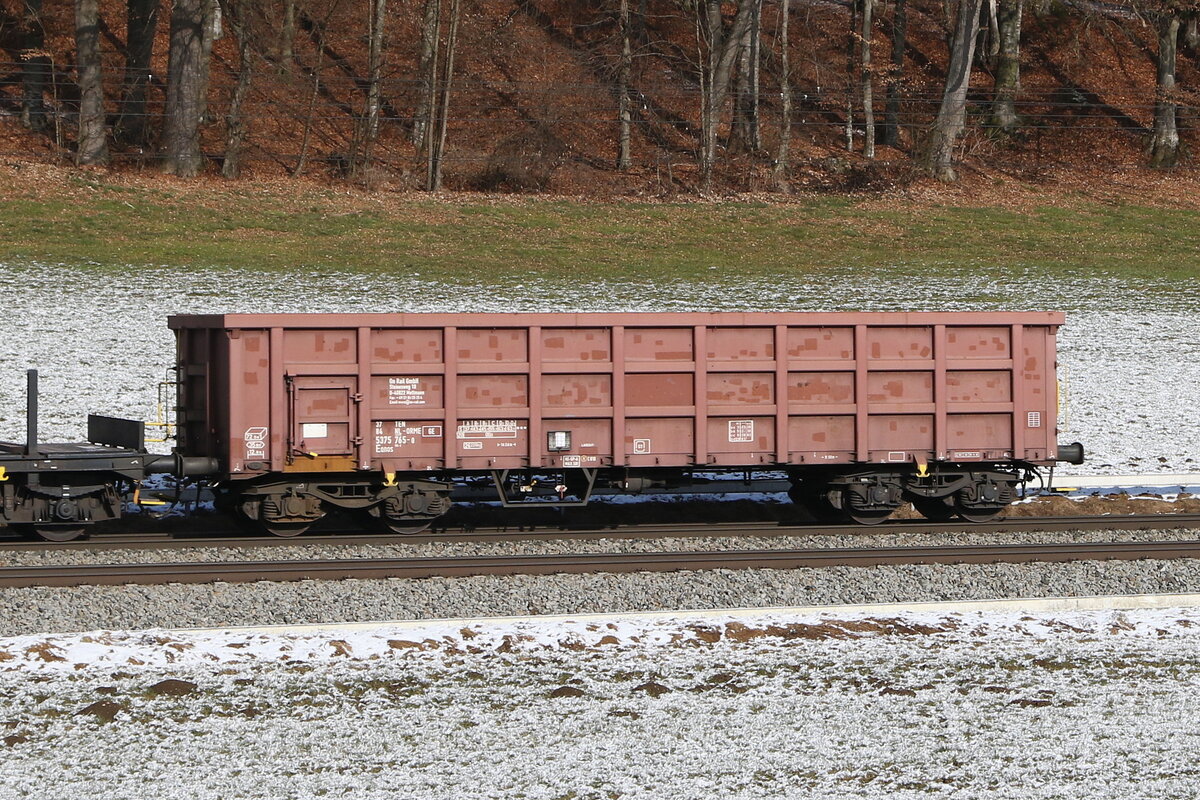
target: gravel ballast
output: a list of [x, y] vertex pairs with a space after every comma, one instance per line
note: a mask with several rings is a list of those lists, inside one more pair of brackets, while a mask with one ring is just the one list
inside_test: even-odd
[[[181, 628], [687, 609], [822, 605], [967, 599], [1187, 592], [1200, 588], [1200, 560], [1128, 561], [993, 565], [909, 565], [778, 570], [758, 569], [614, 574], [237, 583], [186, 585], [0, 589], [0, 635], [103, 629]], [[808, 548], [849, 548], [1019, 543], [1023, 542], [1160, 541], [1199, 539], [1200, 530], [1176, 529], [1150, 531], [966, 532], [926, 534], [876, 532], [847, 535], [712, 537], [651, 539], [541, 540], [393, 543], [373, 545], [305, 544], [264, 547], [200, 547], [177, 550], [77, 550], [53, 548], [5, 551], [0, 563], [17, 566], [94, 564], [484, 556], [594, 552], [665, 552]]]
[[322, 581], [272, 583], [0, 589], [0, 635], [111, 629], [179, 628], [614, 612], [652, 610], [764, 607], [1036, 597], [1176, 593], [1200, 589], [1200, 560], [1171, 560], [975, 565], [904, 565], [864, 568], [841, 567], [797, 570], [724, 570], [654, 573]]
[[1200, 539], [1200, 530], [1181, 528], [1137, 531], [1105, 530], [986, 532], [968, 530], [939, 533], [866, 532], [844, 535], [815, 534], [788, 536], [757, 535], [692, 537], [573, 539], [568, 535], [554, 539], [516, 539], [505, 541], [382, 542], [378, 544], [340, 544], [333, 541], [263, 546], [212, 546], [160, 549], [118, 549], [108, 550], [62, 549], [49, 546], [0, 552], [0, 566], [42, 566], [57, 565], [309, 560], [548, 555], [583, 553], [622, 553], [839, 548], [864, 548], [1041, 543], [1076, 543], [1106, 541], [1150, 542]]

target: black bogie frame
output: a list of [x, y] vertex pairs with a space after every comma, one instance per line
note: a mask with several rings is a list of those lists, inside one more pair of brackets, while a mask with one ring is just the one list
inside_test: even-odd
[[[278, 535], [297, 535], [335, 509], [353, 512], [399, 534], [424, 531], [451, 507], [452, 498], [499, 503], [503, 508], [524, 507], [568, 508], [586, 506], [597, 496], [629, 495], [647, 492], [711, 493], [777, 490], [782, 481], [794, 503], [809, 517], [824, 522], [879, 524], [907, 501], [931, 521], [947, 521], [956, 517], [973, 523], [992, 520], [1017, 497], [1018, 489], [1036, 475], [1036, 465], [1023, 462], [937, 464], [931, 469], [914, 465], [850, 465], [840, 470], [825, 468], [776, 471], [780, 479], [754, 478], [747, 468], [727, 470], [668, 468], [632, 470], [625, 468], [591, 468], [404, 473], [388, 478], [380, 473], [272, 474], [226, 486], [227, 505], [245, 518]], [[697, 478], [697, 471], [709, 476], [724, 473], [730, 480]]]

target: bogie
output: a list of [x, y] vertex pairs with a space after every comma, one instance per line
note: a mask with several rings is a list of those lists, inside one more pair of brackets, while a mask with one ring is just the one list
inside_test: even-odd
[[812, 476], [792, 473], [793, 487], [789, 493], [790, 498], [820, 521], [852, 521], [866, 525], [875, 525], [885, 520], [905, 501], [911, 502], [920, 514], [931, 521], [946, 522], [956, 517], [968, 522], [981, 523], [995, 520], [1016, 497], [1016, 488], [1023, 478], [1017, 472], [980, 465], [976, 470], [944, 465], [932, 471], [926, 468], [901, 471], [884, 470], [847, 473], [828, 473]]
[[288, 537], [301, 535], [330, 512], [336, 510], [346, 511], [376, 522], [391, 532], [404, 534], [419, 533], [450, 508], [449, 485], [437, 482], [425, 481], [398, 482], [374, 476], [363, 479], [355, 477], [339, 481], [329, 474], [314, 479], [284, 483], [260, 483], [232, 490], [237, 497], [233, 504], [242, 517], [274, 535]]

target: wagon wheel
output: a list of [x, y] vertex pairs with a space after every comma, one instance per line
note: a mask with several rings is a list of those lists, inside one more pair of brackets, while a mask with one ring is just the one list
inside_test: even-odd
[[845, 513], [854, 522], [864, 525], [876, 525], [881, 523], [885, 520], [893, 513], [894, 509], [874, 510], [863, 510], [850, 508]]
[[47, 524], [43, 523], [31, 524], [22, 524], [12, 525], [13, 530], [27, 538], [40, 538], [46, 541], [58, 543], [64, 543], [87, 537], [89, 533], [88, 526], [75, 524]]
[[380, 506], [374, 506], [357, 513], [356, 517], [361, 526], [369, 531], [388, 533], [405, 536], [410, 535], [415, 535], [425, 532], [438, 517], [399, 517], [393, 518], [385, 516]]
[[969, 507], [965, 506], [960, 503], [956, 503], [955, 508], [957, 515], [965, 521], [972, 523], [985, 523], [993, 521], [1005, 510], [1005, 506], [973, 506]]
[[419, 534], [429, 529], [435, 518], [421, 519], [391, 519], [383, 518], [383, 526], [391, 533], [401, 535], [414, 535]]
[[266, 531], [276, 536], [284, 538], [292, 538], [302, 535], [313, 524], [312, 521], [298, 522], [271, 522], [263, 521], [259, 523]]
[[955, 507], [947, 502], [942, 498], [914, 498], [912, 502], [915, 509], [926, 519], [935, 522], [947, 522], [954, 518], [956, 511]]

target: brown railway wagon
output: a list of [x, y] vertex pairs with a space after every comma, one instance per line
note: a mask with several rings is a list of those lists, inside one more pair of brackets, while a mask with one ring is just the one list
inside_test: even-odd
[[[491, 473], [504, 501], [533, 492], [525, 477], [540, 469], [564, 476], [555, 486], [561, 503], [585, 502], [598, 478], [630, 487], [686, 470], [786, 469], [796, 485], [795, 499], [872, 522], [905, 498], [923, 500], [931, 517], [946, 510], [987, 515], [1008, 501], [1022, 469], [1051, 465], [1061, 456], [1057, 441], [1056, 330], [1065, 320], [1059, 312], [833, 313], [327, 314], [174, 316], [169, 324], [177, 333], [179, 380], [179, 453], [218, 458], [228, 482], [246, 486], [244, 511], [283, 533], [302, 528], [328, 505], [346, 505], [356, 485], [360, 505], [393, 522], [423, 519], [413, 508], [443, 509], [441, 481]], [[963, 476], [983, 490], [985, 503], [963, 494]], [[928, 498], [916, 484], [934, 474]], [[902, 477], [864, 480], [864, 474]]]

